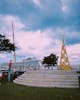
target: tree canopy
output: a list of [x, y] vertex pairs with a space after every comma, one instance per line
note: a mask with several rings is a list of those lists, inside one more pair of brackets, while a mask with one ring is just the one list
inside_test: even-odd
[[5, 37], [5, 35], [1, 35], [0, 33], [0, 52], [8, 52], [15, 51], [15, 47], [14, 44], [11, 43], [10, 40]]
[[57, 63], [58, 57], [54, 54], [53, 53], [48, 56], [44, 57], [42, 63], [47, 65], [48, 66], [55, 66]]

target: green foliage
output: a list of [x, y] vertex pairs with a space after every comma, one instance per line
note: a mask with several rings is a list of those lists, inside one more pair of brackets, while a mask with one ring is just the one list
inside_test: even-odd
[[58, 58], [55, 54], [51, 54], [48, 56], [43, 58], [43, 62], [42, 63], [47, 65], [48, 66], [55, 66], [57, 63]]
[[5, 37], [5, 36], [0, 34], [0, 52], [8, 52], [15, 51], [15, 47], [14, 44], [10, 43], [10, 40]]

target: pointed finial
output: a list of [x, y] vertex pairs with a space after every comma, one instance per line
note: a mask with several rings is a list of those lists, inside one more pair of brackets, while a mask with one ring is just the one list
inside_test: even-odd
[[63, 41], [64, 39], [64, 32], [62, 35]]

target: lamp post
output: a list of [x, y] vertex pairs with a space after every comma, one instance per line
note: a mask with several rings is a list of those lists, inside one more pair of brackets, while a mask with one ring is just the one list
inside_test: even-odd
[[[12, 29], [13, 41], [14, 46], [15, 45], [15, 41], [14, 30], [14, 26], [12, 21]], [[14, 65], [16, 68], [16, 53], [14, 49]]]

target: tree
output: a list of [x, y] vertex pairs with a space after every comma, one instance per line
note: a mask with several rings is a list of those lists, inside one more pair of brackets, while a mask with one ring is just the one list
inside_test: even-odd
[[43, 58], [43, 59], [42, 63], [48, 65], [44, 67], [55, 66], [57, 64], [58, 58], [55, 54], [51, 53], [53, 54], [51, 54], [48, 56]]
[[14, 44], [11, 43], [9, 39], [8, 39], [3, 35], [0, 34], [0, 52], [8, 52], [15, 51], [15, 47]]

